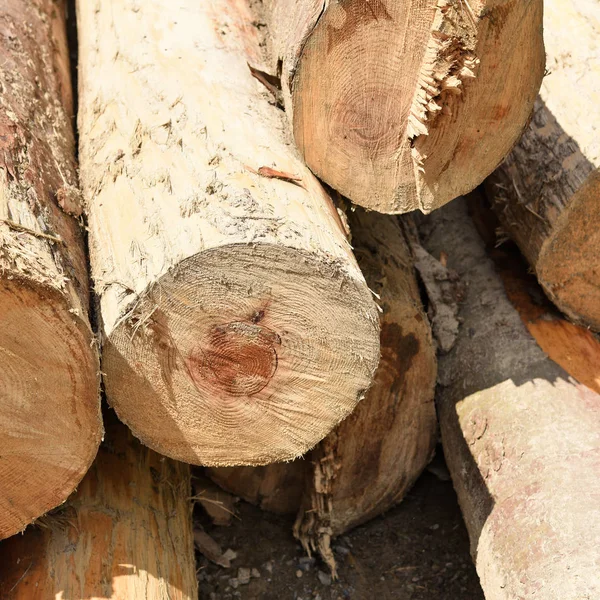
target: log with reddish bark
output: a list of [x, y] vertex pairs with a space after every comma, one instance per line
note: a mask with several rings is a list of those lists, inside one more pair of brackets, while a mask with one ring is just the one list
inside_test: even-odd
[[197, 586], [192, 532], [189, 467], [159, 455], [141, 445], [113, 415], [107, 415], [107, 436], [92, 467], [73, 496], [65, 505], [20, 535], [0, 543], [0, 597], [4, 600], [45, 600], [49, 598], [125, 600], [197, 600]]
[[88, 319], [89, 294], [83, 231], [78, 219], [81, 213], [75, 166], [71, 89], [65, 27], [65, 2], [49, 0], [5, 0], [0, 13], [0, 539], [22, 530], [27, 524], [64, 501], [86, 473], [96, 453], [102, 435], [97, 351]]
[[[300, 509], [295, 527], [296, 534], [308, 551], [319, 551], [335, 573], [335, 563], [330, 547], [331, 539], [383, 512], [401, 500], [431, 458], [437, 437], [437, 427], [433, 398], [436, 375], [436, 361], [429, 325], [423, 311], [409, 251], [397, 222], [377, 214], [358, 210], [349, 216], [353, 244], [359, 264], [381, 307], [381, 359], [372, 387], [353, 413], [303, 460], [283, 465], [271, 465], [261, 472], [254, 469], [210, 470], [211, 476], [238, 495], [257, 502], [265, 509], [287, 512]], [[301, 479], [305, 479], [303, 494], [298, 493]], [[295, 495], [284, 495], [284, 490]]]
[[223, 466], [256, 465], [296, 458], [315, 445], [353, 409], [371, 383], [379, 356], [379, 336], [375, 304], [355, 261], [329, 197], [296, 154], [281, 115], [264, 86], [247, 66], [261, 61], [261, 41], [248, 7], [242, 0], [220, 0], [212, 2], [148, 0], [138, 5], [121, 0], [79, 1], [79, 41], [81, 176], [89, 214], [91, 264], [99, 299], [103, 338], [103, 369], [108, 400], [140, 440], [164, 454], [192, 463]]
[[[471, 540], [471, 549], [487, 600], [542, 600], [594, 598], [600, 596], [600, 553], [597, 541], [600, 537], [600, 479], [600, 396], [572, 378], [545, 355], [527, 331], [521, 319], [507, 297], [502, 283], [460, 199], [430, 216], [420, 228], [424, 247], [435, 256], [444, 255], [448, 267], [458, 273], [461, 282], [459, 312], [461, 323], [455, 347], [439, 358], [439, 383], [436, 400], [445, 454]], [[453, 296], [455, 283], [450, 279], [440, 282], [448, 298]]]
[[549, 75], [545, 77], [535, 109], [533, 119], [518, 145], [501, 167], [487, 181], [486, 190], [493, 202], [503, 227], [516, 242], [534, 269], [540, 282], [553, 302], [571, 319], [600, 331], [600, 215], [598, 199], [600, 192], [600, 142], [595, 123], [600, 122], [600, 94], [592, 74], [600, 69], [599, 52], [600, 6], [593, 0], [549, 0], [545, 5], [544, 25], [547, 45]]
[[544, 51], [542, 35], [542, 1], [518, 2], [487, 0], [413, 0], [405, 2], [390, 0], [266, 0], [261, 6], [272, 37], [270, 73], [280, 75], [285, 108], [293, 124], [295, 139], [309, 167], [323, 180], [356, 203], [381, 212], [402, 213], [419, 208], [427, 212], [474, 188], [503, 160], [521, 134], [531, 112], [544, 70]]

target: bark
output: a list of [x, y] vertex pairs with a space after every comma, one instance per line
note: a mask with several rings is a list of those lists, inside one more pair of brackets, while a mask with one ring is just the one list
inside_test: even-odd
[[[361, 268], [381, 307], [381, 360], [371, 389], [353, 413], [344, 421], [303, 461], [268, 467], [269, 471], [259, 472], [254, 469], [241, 469], [224, 474], [222, 469], [210, 470], [227, 488], [252, 501], [258, 495], [262, 508], [282, 507], [278, 500], [289, 481], [293, 481], [294, 502], [285, 505], [291, 509], [300, 509], [294, 531], [309, 552], [319, 551], [335, 572], [335, 564], [330, 547], [331, 539], [383, 512], [401, 500], [431, 458], [437, 438], [437, 428], [433, 397], [436, 374], [435, 354], [430, 329], [422, 309], [411, 258], [398, 223], [376, 214], [357, 211], [349, 216], [353, 245]], [[306, 480], [304, 494], [298, 492], [298, 482], [303, 475]]]
[[543, 74], [542, 1], [512, 2], [501, 0], [412, 0], [408, 3], [389, 0], [265, 0], [264, 17], [273, 38], [270, 70], [280, 74], [285, 108], [293, 123], [295, 139], [309, 167], [323, 180], [356, 203], [381, 212], [402, 213], [417, 209], [428, 212], [477, 186], [503, 160], [519, 137], [529, 117]]
[[0, 440], [0, 539], [18, 532], [35, 519], [64, 501], [83, 477], [95, 456], [102, 434], [99, 396], [98, 359], [88, 318], [88, 281], [82, 229], [76, 218], [81, 212], [76, 176], [73, 132], [70, 124], [72, 105], [65, 27], [65, 9], [63, 1], [35, 0], [28, 2], [6, 0], [0, 12], [0, 374]]
[[600, 396], [567, 375], [558, 365], [550, 360], [529, 335], [519, 315], [506, 296], [503, 286], [465, 209], [462, 199], [432, 215], [421, 229], [425, 248], [435, 256], [446, 253], [449, 267], [457, 271], [462, 281], [461, 326], [454, 349], [439, 358], [439, 384], [436, 400], [444, 450], [470, 536], [472, 552], [487, 600], [530, 599], [541, 600], [595, 598], [600, 594], [600, 554], [598, 550], [600, 485], [597, 475], [600, 465]]
[[549, 74], [544, 80], [531, 123], [515, 150], [487, 182], [486, 188], [505, 229], [517, 243], [535, 271], [540, 282], [552, 300], [571, 319], [600, 331], [600, 221], [597, 198], [600, 193], [600, 141], [593, 123], [600, 121], [599, 94], [588, 75], [598, 69], [600, 8], [594, 0], [577, 0], [573, 2], [551, 0], [545, 4], [544, 28], [546, 32]]
[[121, 418], [144, 443], [173, 458], [205, 465], [261, 464], [295, 458], [320, 441], [352, 409], [370, 384], [379, 354], [376, 310], [329, 198], [293, 150], [280, 112], [271, 102], [270, 93], [248, 67], [262, 61], [259, 33], [243, 0], [181, 1], [172, 6], [158, 0], [79, 1], [81, 178], [89, 212], [92, 271], [100, 301], [103, 336], [103, 369], [108, 399]]
[[98, 599], [123, 600], [196, 600], [197, 596], [191, 515], [189, 467], [161, 456], [142, 446], [113, 415], [107, 427], [107, 437], [90, 472], [86, 475], [77, 492], [57, 513], [45, 517], [38, 527], [29, 528], [24, 535], [11, 538], [0, 545], [0, 596], [7, 600], [43, 600], [54, 598], [65, 600]]

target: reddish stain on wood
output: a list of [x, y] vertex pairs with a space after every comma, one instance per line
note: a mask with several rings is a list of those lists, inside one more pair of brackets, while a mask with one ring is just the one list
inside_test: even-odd
[[196, 347], [186, 360], [192, 377], [196, 384], [203, 387], [208, 386], [223, 391], [232, 396], [253, 396], [266, 387], [276, 372], [278, 361], [276, 346], [280, 344], [279, 336], [266, 328], [251, 323], [241, 322], [235, 322], [213, 327], [206, 342]]

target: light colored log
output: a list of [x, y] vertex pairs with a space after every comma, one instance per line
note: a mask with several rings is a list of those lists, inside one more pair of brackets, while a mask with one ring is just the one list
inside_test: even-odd
[[5, 600], [165, 600], [196, 600], [198, 596], [192, 533], [189, 466], [161, 456], [142, 446], [113, 415], [108, 415], [107, 437], [92, 467], [75, 494], [59, 511], [44, 518], [39, 525], [28, 529], [23, 536], [16, 536], [0, 544], [0, 596]]
[[[546, 356], [526, 330], [521, 318], [506, 296], [503, 285], [460, 199], [430, 216], [422, 230], [424, 247], [435, 256], [446, 253], [448, 267], [457, 271], [463, 287], [459, 316], [463, 320], [454, 349], [439, 358], [439, 384], [436, 400], [445, 454], [471, 540], [471, 548], [486, 600], [576, 600], [600, 596], [600, 554], [597, 541], [600, 537], [600, 479], [600, 396], [572, 378]], [[448, 286], [445, 293], [452, 294], [452, 283]]]
[[103, 368], [109, 402], [138, 438], [156, 450], [180, 460], [208, 465], [263, 464], [297, 457], [317, 443], [354, 408], [370, 384], [379, 356], [377, 317], [371, 295], [354, 260], [331, 201], [295, 153], [280, 111], [270, 103], [271, 95], [248, 69], [262, 60], [260, 40], [248, 7], [240, 0], [191, 1], [79, 1], [81, 178], [89, 212], [91, 258], [103, 329]]
[[74, 139], [71, 124], [72, 99], [66, 38], [64, 2], [47, 0], [5, 0], [0, 13], [0, 539], [19, 532], [32, 521], [63, 502], [86, 473], [96, 453], [102, 434], [99, 395], [99, 370], [97, 353], [88, 319], [88, 279], [82, 229], [77, 219], [81, 212], [75, 167]]
[[519, 137], [529, 117], [544, 71], [544, 52], [542, 34], [542, 0], [516, 2], [489, 0], [330, 0], [266, 0], [263, 14], [273, 36], [271, 72], [280, 74], [286, 111], [292, 120], [295, 139], [309, 167], [327, 183], [357, 204], [385, 213], [402, 213], [417, 209], [428, 212], [477, 186], [502, 161]]
[[534, 269], [539, 280], [551, 299], [571, 319], [600, 331], [600, 214], [598, 198], [600, 191], [600, 92], [595, 82], [600, 76], [600, 6], [593, 0], [549, 0], [545, 5], [544, 25], [548, 56], [548, 74], [544, 79], [532, 121], [515, 150], [487, 182], [486, 189], [493, 202], [504, 228], [517, 243]]

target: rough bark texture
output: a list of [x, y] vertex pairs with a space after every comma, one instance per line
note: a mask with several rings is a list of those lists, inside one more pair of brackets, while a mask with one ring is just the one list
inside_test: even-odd
[[532, 122], [514, 151], [488, 181], [486, 187], [505, 229], [515, 240], [535, 270], [539, 280], [551, 299], [572, 319], [600, 331], [600, 215], [598, 198], [600, 194], [600, 133], [597, 126], [600, 121], [600, 92], [594, 78], [600, 69], [600, 7], [595, 0], [549, 0], [545, 5], [544, 27], [547, 44], [549, 74], [544, 79]]
[[23, 536], [14, 537], [0, 544], [0, 596], [5, 600], [46, 600], [53, 598], [64, 600], [98, 599], [123, 600], [197, 600], [197, 586], [192, 534], [189, 467], [161, 456], [144, 447], [111, 414], [106, 439], [93, 466], [82, 482], [76, 494], [57, 512], [44, 518], [40, 525], [28, 529]]
[[76, 218], [81, 213], [75, 168], [74, 145], [71, 123], [72, 100], [65, 30], [65, 9], [63, 1], [41, 0], [5, 0], [0, 11], [0, 435], [0, 539], [14, 534], [41, 515], [64, 501], [83, 477], [95, 456], [102, 434], [98, 382], [98, 359], [88, 319], [88, 282], [82, 230]]
[[293, 150], [280, 111], [270, 103], [271, 95], [248, 67], [261, 64], [260, 35], [243, 0], [180, 1], [94, 0], [79, 2], [81, 178], [89, 212], [92, 269], [100, 302], [103, 332], [103, 364], [108, 400], [141, 441], [166, 455], [192, 463], [227, 466], [266, 463], [294, 458], [311, 448], [354, 408], [371, 382], [379, 355], [377, 316], [370, 293], [355, 262], [330, 199]]
[[[318, 550], [335, 572], [335, 564], [330, 548], [331, 539], [383, 512], [401, 500], [431, 458], [437, 437], [437, 428], [433, 398], [436, 375], [436, 364], [430, 329], [422, 309], [410, 255], [397, 222], [375, 214], [359, 210], [349, 216], [352, 240], [359, 264], [381, 307], [381, 359], [373, 384], [366, 397], [346, 420], [303, 460], [281, 465], [272, 465], [262, 472], [255, 469], [211, 470], [211, 474], [229, 490], [270, 510], [298, 510], [302, 501], [296, 525], [296, 534], [309, 551]], [[300, 493], [299, 483], [306, 478], [304, 493]]]
[[600, 597], [600, 554], [597, 542], [600, 536], [600, 482], [597, 476], [600, 468], [600, 396], [574, 380], [544, 354], [525, 329], [520, 317], [506, 296], [502, 283], [460, 199], [432, 215], [421, 229], [424, 247], [435, 256], [446, 253], [449, 267], [457, 271], [464, 286], [460, 314], [462, 322], [455, 348], [439, 358], [439, 384], [436, 401], [446, 456], [471, 539], [472, 551], [487, 600], [557, 600], [578, 600]]
[[405, 3], [392, 0], [265, 0], [263, 13], [273, 37], [271, 70], [280, 74], [286, 111], [292, 120], [295, 138], [310, 168], [328, 184], [358, 204], [386, 213], [402, 213], [419, 208], [426, 213], [478, 185], [510, 151], [528, 120], [544, 71], [541, 0], [411, 0]]

